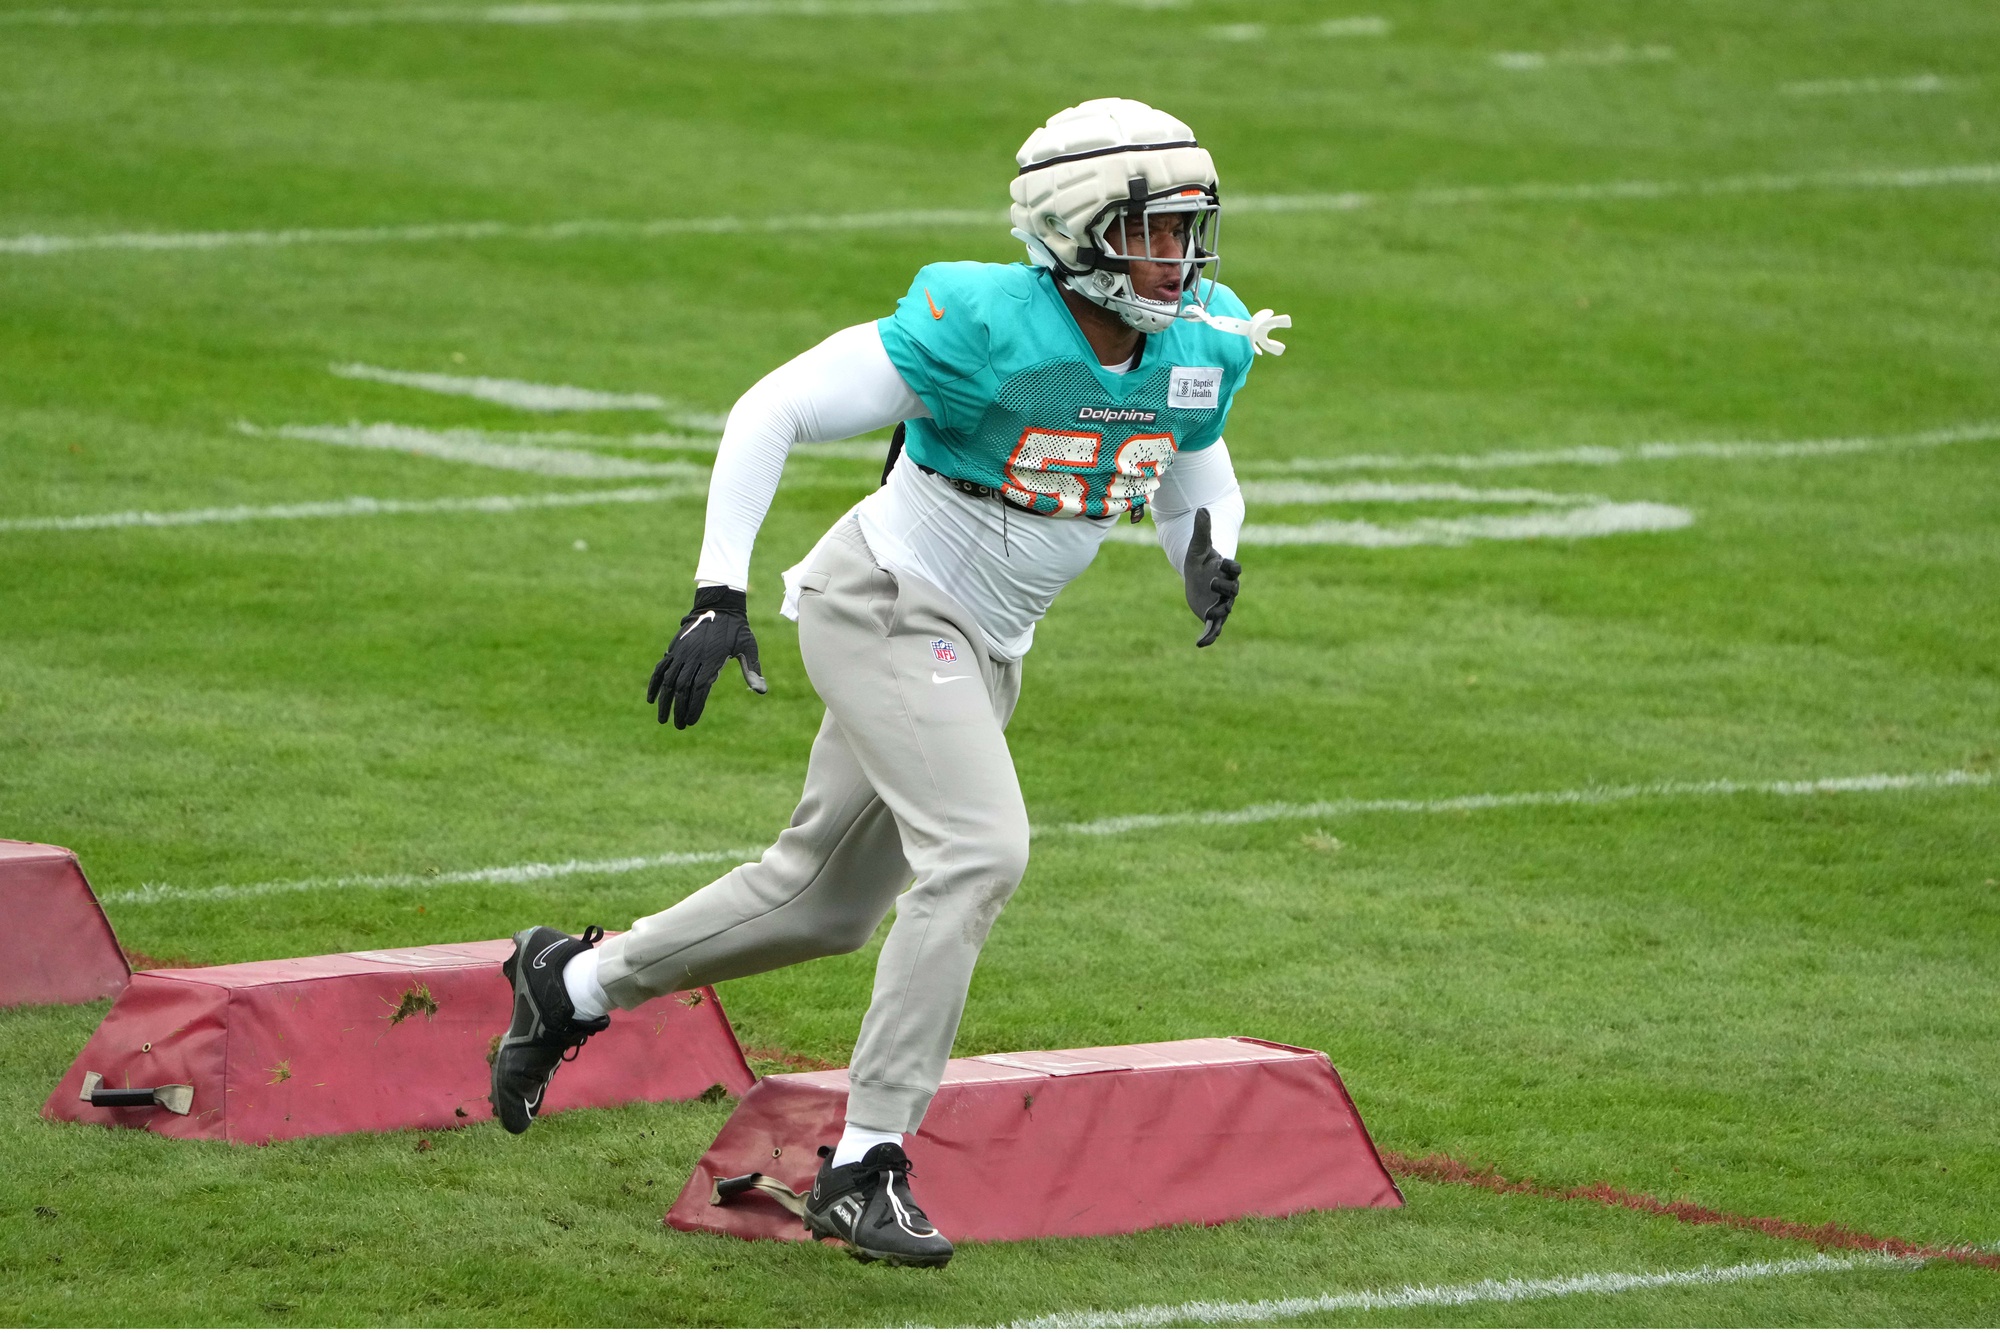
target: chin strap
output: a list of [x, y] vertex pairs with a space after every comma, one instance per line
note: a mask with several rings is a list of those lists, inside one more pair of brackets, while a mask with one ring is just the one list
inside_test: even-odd
[[1202, 322], [1219, 331], [1246, 337], [1252, 342], [1255, 353], [1283, 354], [1287, 345], [1270, 337], [1271, 330], [1291, 328], [1292, 316], [1276, 314], [1269, 308], [1258, 311], [1248, 319], [1211, 315], [1201, 305], [1191, 304], [1181, 312], [1181, 318]]
[[1064, 274], [1069, 272], [1057, 259], [1053, 253], [1041, 239], [1020, 228], [1013, 228], [1010, 232], [1011, 236], [1023, 243], [1027, 249], [1032, 262], [1041, 267], [1050, 269], [1059, 274]]

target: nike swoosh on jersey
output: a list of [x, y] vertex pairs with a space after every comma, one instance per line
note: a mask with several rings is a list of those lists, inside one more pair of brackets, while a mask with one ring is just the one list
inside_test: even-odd
[[955, 681], [972, 679], [970, 675], [946, 677], [941, 675], [934, 670], [933, 673], [933, 680], [935, 684], [949, 683]]
[[932, 317], [936, 320], [942, 320], [946, 312], [937, 305], [926, 287], [924, 292]]

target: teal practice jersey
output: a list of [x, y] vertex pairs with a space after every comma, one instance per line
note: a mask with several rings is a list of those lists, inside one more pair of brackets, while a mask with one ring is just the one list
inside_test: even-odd
[[[878, 322], [887, 354], [932, 416], [907, 423], [905, 450], [911, 461], [945, 475], [1001, 489], [1009, 498], [1047, 514], [1098, 517], [1141, 512], [1177, 451], [1203, 449], [1220, 437], [1234, 393], [1246, 379], [1254, 354], [1250, 339], [1186, 319], [1145, 338], [1140, 363], [1122, 376], [1102, 368], [1046, 270], [1024, 264], [956, 262], [925, 266], [893, 315]], [[1217, 284], [1208, 305], [1210, 313], [1243, 318], [1249, 313], [1231, 290]]]

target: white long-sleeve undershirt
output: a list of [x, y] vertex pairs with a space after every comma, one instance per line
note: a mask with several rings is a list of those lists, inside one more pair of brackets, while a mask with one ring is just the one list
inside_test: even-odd
[[[753, 543], [774, 498], [791, 446], [844, 439], [930, 414], [889, 358], [873, 322], [842, 330], [764, 377], [739, 399], [729, 415], [712, 476], [697, 581], [747, 589]], [[1057, 592], [1089, 563], [1112, 520], [1018, 517], [1035, 528], [1004, 524], [992, 502], [967, 496], [901, 463], [888, 486], [862, 502], [861, 522], [880, 560], [926, 579], [961, 601], [978, 618], [990, 648], [1003, 657], [1020, 657], [1032, 642], [1033, 627]], [[1235, 554], [1245, 511], [1226, 445], [1219, 439], [1206, 449], [1178, 454], [1164, 473], [1152, 505], [1159, 542], [1178, 573], [1191, 540], [1195, 509], [1209, 508], [1213, 545], [1227, 557]]]
[[1195, 511], [1204, 507], [1210, 511], [1212, 545], [1225, 557], [1235, 557], [1245, 516], [1245, 504], [1225, 441], [1220, 438], [1203, 450], [1177, 453], [1171, 466], [1164, 473], [1150, 508], [1160, 544], [1174, 570], [1181, 572], [1192, 537]]
[[754, 542], [775, 496], [789, 451], [795, 443], [836, 442], [930, 414], [890, 361], [874, 322], [843, 329], [765, 376], [739, 399], [728, 417], [710, 480], [703, 545], [696, 573], [697, 582], [723, 584], [746, 591]]

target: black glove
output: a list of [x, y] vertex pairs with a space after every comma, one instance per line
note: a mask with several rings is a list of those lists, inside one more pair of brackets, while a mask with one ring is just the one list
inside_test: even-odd
[[746, 593], [724, 586], [699, 587], [691, 612], [682, 620], [676, 638], [651, 675], [646, 702], [658, 703], [659, 723], [667, 723], [671, 712], [676, 729], [685, 729], [700, 720], [708, 696], [726, 660], [737, 658], [747, 686], [760, 695], [767, 691], [756, 643], [747, 621]]
[[1232, 609], [1240, 587], [1241, 566], [1236, 560], [1223, 557], [1212, 545], [1210, 513], [1206, 507], [1196, 510], [1192, 537], [1183, 565], [1186, 599], [1194, 614], [1206, 622], [1206, 632], [1195, 646], [1207, 647], [1217, 639]]

